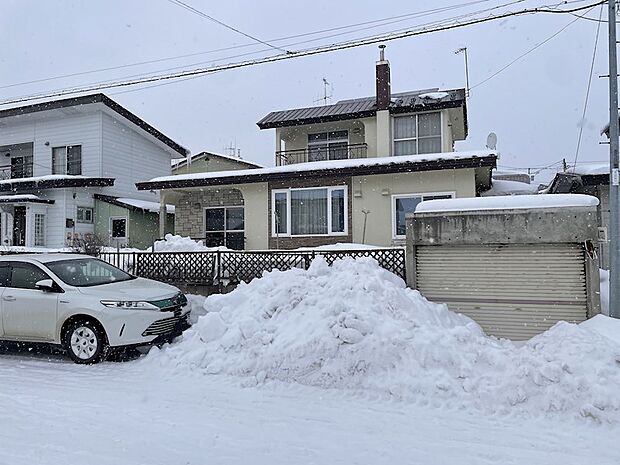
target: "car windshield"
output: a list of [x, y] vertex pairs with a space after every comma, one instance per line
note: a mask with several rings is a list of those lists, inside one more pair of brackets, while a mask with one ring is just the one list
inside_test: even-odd
[[86, 258], [82, 259], [76, 259], [59, 261], [48, 263], [45, 265], [65, 283], [73, 286], [80, 287], [92, 286], [112, 283], [135, 279], [135, 277], [125, 272], [118, 268], [100, 260], [92, 258]]

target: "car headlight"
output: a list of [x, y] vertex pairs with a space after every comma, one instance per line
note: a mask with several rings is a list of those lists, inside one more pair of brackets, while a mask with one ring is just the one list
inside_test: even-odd
[[101, 304], [107, 307], [131, 310], [160, 310], [157, 306], [145, 301], [121, 301], [101, 300]]

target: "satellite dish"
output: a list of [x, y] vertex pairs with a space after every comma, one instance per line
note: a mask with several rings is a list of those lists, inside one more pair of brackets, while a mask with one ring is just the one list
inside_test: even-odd
[[497, 146], [497, 135], [493, 132], [491, 132], [487, 137], [486, 148], [490, 149], [491, 150], [496, 150]]

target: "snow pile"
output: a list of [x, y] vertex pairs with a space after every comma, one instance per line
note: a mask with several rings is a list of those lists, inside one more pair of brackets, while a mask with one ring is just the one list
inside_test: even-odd
[[416, 291], [407, 288], [401, 279], [381, 268], [370, 258], [337, 260], [330, 268], [319, 256], [308, 270], [272, 271], [228, 294], [209, 296], [204, 303], [206, 313], [178, 342], [159, 351], [155, 348], [143, 363], [152, 363], [165, 370], [200, 370], [207, 374], [226, 374], [246, 377], [246, 382], [252, 384], [275, 380], [322, 387], [351, 389], [436, 406], [452, 408], [473, 408], [490, 413], [517, 413], [532, 415], [560, 412], [603, 419], [620, 418], [620, 366], [620, 345], [585, 327], [564, 323], [522, 345], [486, 336], [477, 324], [467, 317], [449, 311], [446, 306], [429, 302]]
[[[196, 241], [188, 237], [170, 234], [166, 234], [163, 240], [155, 241], [154, 246], [156, 252], [186, 252], [205, 251], [228, 250], [224, 247], [206, 247], [202, 241]], [[152, 247], [147, 250], [152, 252]]]

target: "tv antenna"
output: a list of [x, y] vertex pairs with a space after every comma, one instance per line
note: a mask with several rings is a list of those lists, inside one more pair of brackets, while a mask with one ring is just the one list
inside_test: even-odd
[[323, 96], [319, 98], [314, 100], [315, 103], [322, 102], [322, 105], [327, 105], [330, 103], [333, 96], [333, 87], [331, 83], [329, 83], [325, 77], [322, 78], [323, 84]]

